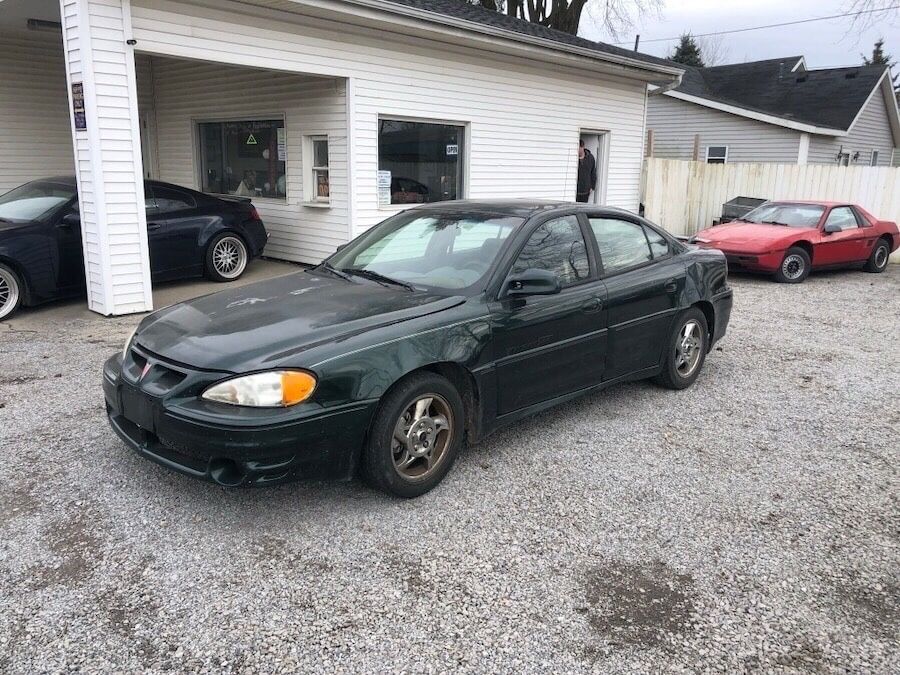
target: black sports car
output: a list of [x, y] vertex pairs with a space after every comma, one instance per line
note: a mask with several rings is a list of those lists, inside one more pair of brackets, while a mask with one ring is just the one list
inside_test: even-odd
[[584, 393], [619, 382], [653, 377], [664, 386], [679, 389], [693, 384], [713, 343], [724, 336], [733, 302], [722, 252], [689, 248], [641, 218], [621, 210], [564, 203], [462, 201], [416, 207], [381, 222], [313, 269], [178, 304], [145, 317], [123, 351], [104, 364], [103, 379], [109, 422], [123, 440], [142, 455], [178, 471], [225, 485], [263, 485], [298, 477], [351, 477], [358, 469], [369, 482], [397, 496], [412, 497], [428, 492], [446, 475], [464, 439], [471, 444], [498, 427]]
[[[77, 187], [73, 177], [56, 177], [29, 182], [0, 196], [0, 320], [10, 316], [21, 305], [33, 305], [52, 300], [86, 293]], [[235, 197], [216, 197], [171, 184], [149, 180], [145, 182], [146, 212], [151, 271], [154, 282], [206, 275], [215, 281], [231, 281], [241, 276], [250, 260], [261, 254], [269, 236], [250, 199]]]

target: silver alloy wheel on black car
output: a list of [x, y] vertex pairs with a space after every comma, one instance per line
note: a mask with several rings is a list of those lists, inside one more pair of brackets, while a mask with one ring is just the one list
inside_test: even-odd
[[710, 335], [706, 315], [697, 307], [691, 307], [681, 312], [673, 323], [667, 345], [661, 371], [654, 379], [659, 385], [672, 389], [684, 389], [692, 385], [699, 375], [709, 348]]
[[449, 403], [440, 395], [428, 392], [411, 403], [395, 423], [392, 447], [392, 456], [395, 469], [407, 480], [420, 480], [428, 477], [438, 468], [453, 440], [453, 414]]
[[681, 330], [675, 344], [675, 367], [679, 375], [684, 378], [690, 377], [699, 365], [704, 344], [703, 335], [703, 330], [697, 320], [689, 320]]
[[248, 254], [245, 244], [237, 236], [225, 236], [217, 241], [214, 245], [212, 253], [212, 263], [215, 270], [222, 278], [230, 280], [238, 278], [246, 268], [248, 260]]
[[21, 300], [21, 288], [20, 283], [15, 273], [4, 265], [0, 265], [0, 320], [1, 320], [12, 314], [17, 308]]

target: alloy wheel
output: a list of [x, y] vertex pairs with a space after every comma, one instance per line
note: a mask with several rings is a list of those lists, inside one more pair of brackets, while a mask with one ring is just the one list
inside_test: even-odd
[[689, 320], [682, 328], [677, 338], [675, 348], [675, 366], [678, 373], [681, 377], [686, 378], [690, 376], [698, 366], [701, 356], [703, 344], [702, 328], [697, 320]]
[[407, 406], [403, 413], [395, 423], [392, 441], [392, 456], [395, 469], [404, 478], [411, 480], [421, 480], [432, 474], [442, 462], [453, 439], [453, 425], [452, 410], [449, 403], [440, 395], [430, 393], [419, 397]]
[[805, 266], [805, 262], [801, 256], [796, 254], [792, 254], [785, 257], [781, 267], [782, 273], [784, 277], [790, 280], [794, 280], [800, 278], [803, 274]]
[[223, 238], [216, 243], [213, 252], [212, 260], [215, 270], [223, 277], [227, 279], [235, 279], [242, 274], [247, 264], [247, 251], [243, 242], [235, 237], [228, 236]]
[[884, 245], [880, 245], [876, 250], [874, 259], [875, 267], [879, 270], [884, 267], [887, 263], [889, 255], [888, 251], [888, 247]]
[[11, 273], [0, 267], [0, 320], [10, 314], [17, 305], [19, 300], [19, 286], [17, 280]]

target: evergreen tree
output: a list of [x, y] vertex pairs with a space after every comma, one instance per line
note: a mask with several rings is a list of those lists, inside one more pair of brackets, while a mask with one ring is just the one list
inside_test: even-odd
[[686, 33], [681, 36], [679, 44], [675, 47], [674, 51], [670, 54], [669, 59], [675, 62], [690, 66], [699, 67], [704, 67], [700, 46], [690, 33]]
[[[884, 38], [879, 38], [874, 44], [871, 58], [861, 54], [865, 65], [886, 65], [892, 69], [896, 68], [896, 64], [891, 55], [884, 52]], [[896, 94], [900, 101], [900, 83], [897, 82], [900, 77], [900, 73], [895, 73], [892, 77], [892, 83]]]

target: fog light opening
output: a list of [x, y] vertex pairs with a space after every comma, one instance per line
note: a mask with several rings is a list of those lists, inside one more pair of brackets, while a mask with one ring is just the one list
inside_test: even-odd
[[210, 459], [209, 470], [211, 478], [218, 484], [229, 487], [233, 487], [241, 485], [246, 480], [246, 471], [235, 461], [231, 459], [220, 457]]

